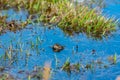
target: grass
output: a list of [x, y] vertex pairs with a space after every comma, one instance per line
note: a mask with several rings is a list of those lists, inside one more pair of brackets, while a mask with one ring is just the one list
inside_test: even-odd
[[113, 55], [108, 57], [108, 61], [112, 64], [116, 64], [117, 62], [117, 53], [116, 53]]
[[[97, 10], [93, 8], [94, 9], [91, 9], [87, 6], [85, 6], [81, 4], [75, 3], [71, 0], [25, 0], [27, 1], [21, 0], [15, 0], [11, 1], [5, 0], [6, 1], [1, 0], [0, 2], [2, 7], [1, 8], [4, 6], [6, 8], [9, 4], [10, 9], [12, 7], [19, 9], [19, 10], [23, 8], [28, 10], [28, 11], [30, 14], [30, 16], [28, 20], [26, 21], [29, 21], [31, 24], [31, 20], [34, 18], [34, 14], [37, 14], [38, 18], [36, 19], [38, 22], [42, 22], [49, 25], [51, 24], [55, 24], [59, 27], [66, 33], [70, 35], [73, 35], [74, 33], [78, 33], [82, 32], [91, 37], [91, 36], [95, 38], [102, 38], [104, 36], [108, 36], [111, 32], [116, 30], [116, 20], [115, 22], [113, 18], [107, 18], [104, 16], [100, 14], [98, 14]], [[32, 15], [32, 19], [31, 17]], [[3, 4], [5, 5], [2, 5]]]
[[17, 21], [13, 20], [8, 22], [7, 20], [7, 16], [0, 16], [0, 34], [5, 33], [7, 29], [8, 30], [15, 32], [18, 30], [20, 30], [26, 26], [27, 24], [27, 22], [23, 22], [19, 23]]

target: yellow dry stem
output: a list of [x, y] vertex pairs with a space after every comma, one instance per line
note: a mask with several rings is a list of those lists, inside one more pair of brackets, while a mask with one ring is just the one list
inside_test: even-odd
[[43, 74], [43, 80], [49, 80], [50, 74], [50, 63], [46, 62], [44, 67]]

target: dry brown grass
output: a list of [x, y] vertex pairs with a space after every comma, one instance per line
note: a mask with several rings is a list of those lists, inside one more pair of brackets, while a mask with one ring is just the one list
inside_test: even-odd
[[44, 66], [43, 75], [43, 80], [49, 80], [50, 76], [50, 63], [48, 62], [46, 62]]

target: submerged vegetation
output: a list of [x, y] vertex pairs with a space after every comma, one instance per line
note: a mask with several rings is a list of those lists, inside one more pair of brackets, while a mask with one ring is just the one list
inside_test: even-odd
[[105, 59], [107, 62], [107, 64], [105, 61], [98, 59], [94, 60], [90, 60], [85, 64], [86, 63], [82, 64], [81, 62], [76, 62], [78, 63], [71, 64], [70, 59], [69, 57], [63, 65], [61, 69], [62, 70], [66, 71], [69, 75], [71, 72], [79, 72], [84, 73], [86, 71], [91, 70], [89, 71], [94, 71], [98, 69], [104, 69], [108, 68], [112, 65], [116, 65], [117, 61], [117, 57], [118, 57], [116, 53], [113, 55], [107, 57], [109, 58]]
[[[66, 33], [70, 35], [73, 35], [75, 33], [79, 33], [81, 32], [93, 37], [102, 38], [104, 36], [106, 36], [113, 31], [117, 30], [116, 29], [116, 23], [113, 18], [107, 18], [98, 13], [100, 13], [101, 12], [97, 12], [95, 8], [94, 9], [90, 9], [89, 7], [82, 4], [77, 3], [72, 0], [25, 0], [27, 1], [21, 0], [11, 0], [13, 1], [5, 0], [1, 0], [0, 3], [1, 8], [17, 8], [19, 10], [23, 9], [27, 9], [30, 14], [29, 13], [29, 17], [27, 21], [32, 22], [32, 20], [39, 22], [43, 22], [45, 24], [52, 25], [56, 24], [59, 27]], [[37, 15], [37, 18], [34, 16]]]

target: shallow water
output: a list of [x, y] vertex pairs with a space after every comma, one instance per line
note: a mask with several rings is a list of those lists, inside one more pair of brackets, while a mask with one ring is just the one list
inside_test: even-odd
[[[19, 74], [18, 71], [21, 70], [32, 71], [34, 67], [35, 66], [39, 66], [43, 67], [45, 62], [47, 61], [51, 63], [52, 72], [51, 75], [51, 80], [100, 80], [115, 80], [118, 75], [119, 77], [120, 73], [120, 67], [119, 69], [120, 63], [120, 32], [119, 27], [116, 32], [114, 32], [107, 38], [103, 38], [103, 40], [94, 40], [93, 38], [89, 38], [84, 34], [77, 34], [73, 36], [69, 36], [65, 34], [62, 30], [55, 26], [51, 29], [50, 29], [46, 26], [41, 25], [43, 24], [30, 24], [25, 29], [15, 32], [17, 33], [9, 32], [9, 31], [6, 33], [0, 36], [0, 43], [1, 47], [0, 50], [0, 54], [1, 56], [8, 50], [12, 48], [12, 49], [16, 51], [12, 53], [15, 54], [16, 60], [12, 65], [8, 65], [11, 63], [9, 61], [5, 61], [1, 58], [0, 63], [0, 65], [6, 67], [5, 73], [6, 72], [10, 73], [19, 79], [23, 80], [27, 78], [27, 74]], [[57, 67], [61, 67], [68, 58], [70, 58], [70, 62], [73, 64], [78, 62], [84, 66], [89, 63], [90, 65], [94, 61], [100, 60], [104, 63], [100, 66], [103, 68], [96, 67], [95, 67], [91, 70], [87, 70], [83, 71], [82, 67], [79, 73], [72, 71], [70, 75], [69, 75]], [[110, 4], [103, 9], [103, 14], [109, 14], [106, 16], [115, 16], [117, 20], [118, 19], [120, 18], [120, 4]], [[3, 15], [4, 14], [8, 13], [9, 15], [8, 21], [13, 19], [20, 20], [26, 20], [28, 14], [27, 11], [24, 11], [16, 12], [12, 9], [11, 9], [7, 11], [3, 11]], [[51, 47], [56, 43], [58, 43], [64, 46], [64, 50], [58, 53], [53, 51]], [[115, 54], [116, 52], [117, 56], [117, 64], [115, 65], [111, 65], [108, 60], [107, 58], [110, 56]], [[91, 54], [92, 50], [96, 50], [95, 54]], [[104, 68], [102, 67], [106, 65], [107, 65], [108, 68]], [[58, 59], [59, 63], [56, 63], [56, 58]], [[75, 47], [78, 46], [78, 49]], [[21, 51], [20, 53], [20, 49], [22, 49]], [[28, 56], [25, 55], [30, 55]]]

